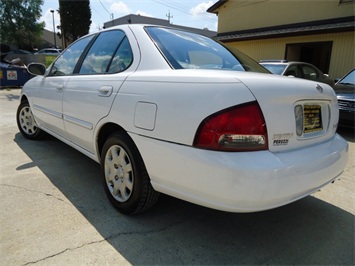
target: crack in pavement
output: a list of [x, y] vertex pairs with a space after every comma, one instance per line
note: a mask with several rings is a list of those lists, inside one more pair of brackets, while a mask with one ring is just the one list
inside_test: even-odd
[[137, 235], [146, 235], [150, 234], [159, 233], [170, 229], [171, 228], [184, 223], [187, 221], [178, 221], [171, 224], [162, 227], [155, 230], [141, 231], [136, 231], [119, 233], [113, 234], [101, 240], [88, 242], [76, 247], [71, 248], [67, 248], [57, 253], [48, 256], [41, 259], [23, 264], [23, 266], [34, 264], [58, 256], [67, 252], [68, 251], [73, 251], [94, 244], [96, 244], [111, 240], [122, 236]]
[[33, 190], [19, 186], [6, 184], [0, 184], [0, 186], [5, 187], [10, 187], [24, 190], [30, 192], [35, 193], [42, 194], [46, 196], [51, 197], [57, 200], [65, 203], [69, 205], [71, 205], [70, 203], [49, 193], [41, 192], [43, 191]]

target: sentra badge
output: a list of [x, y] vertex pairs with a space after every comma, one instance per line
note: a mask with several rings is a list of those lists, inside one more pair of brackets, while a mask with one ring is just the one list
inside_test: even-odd
[[274, 134], [273, 137], [273, 146], [279, 146], [288, 145], [289, 140], [293, 137], [293, 133], [282, 133], [280, 134]]

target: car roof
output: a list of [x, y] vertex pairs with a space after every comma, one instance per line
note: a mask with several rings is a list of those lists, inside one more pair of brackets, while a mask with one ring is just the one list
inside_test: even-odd
[[[193, 33], [198, 35], [202, 35], [201, 33], [197, 33], [188, 28], [185, 29], [185, 28], [174, 27], [174, 25], [165, 25], [149, 24], [139, 23], [131, 24], [125, 23], [127, 24], [122, 24], [110, 27], [97, 32], [91, 33], [93, 34], [97, 34], [106, 31], [108, 31], [116, 29], [120, 29], [122, 30], [135, 28], [154, 27], [169, 29], [176, 30]], [[92, 34], [87, 34], [90, 35]], [[204, 36], [207, 37], [209, 36]]]

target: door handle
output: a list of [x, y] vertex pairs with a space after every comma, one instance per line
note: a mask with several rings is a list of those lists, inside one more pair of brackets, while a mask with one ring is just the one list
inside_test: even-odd
[[112, 86], [101, 86], [99, 90], [99, 91], [98, 95], [102, 97], [108, 97], [112, 94], [113, 88]]

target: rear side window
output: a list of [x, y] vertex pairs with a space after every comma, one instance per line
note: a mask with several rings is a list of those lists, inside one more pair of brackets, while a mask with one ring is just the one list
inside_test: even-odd
[[113, 56], [117, 53], [118, 48], [120, 47], [122, 43], [125, 38], [124, 32], [115, 30], [117, 31], [109, 31], [101, 33], [95, 41], [89, 50], [83, 61], [82, 65], [79, 71], [79, 74], [101, 74], [106, 73], [108, 69], [111, 64]]
[[300, 78], [302, 78], [302, 74], [300, 73], [298, 65], [291, 65], [287, 70], [284, 75], [287, 76], [292, 76]]
[[317, 80], [318, 78], [318, 74], [317, 70], [310, 66], [306, 65], [302, 65], [301, 68], [302, 68], [303, 76], [306, 79], [313, 80]]
[[128, 68], [132, 62], [133, 60], [133, 56], [131, 48], [128, 40], [127, 37], [125, 37], [116, 52], [114, 57], [108, 66], [108, 73], [117, 73], [122, 71]]
[[52, 67], [49, 75], [54, 76], [72, 75], [74, 71], [76, 65], [82, 53], [93, 38], [96, 35], [91, 35], [80, 39], [74, 43], [65, 50], [57, 59], [54, 63]]

